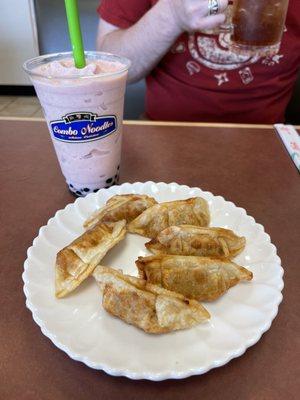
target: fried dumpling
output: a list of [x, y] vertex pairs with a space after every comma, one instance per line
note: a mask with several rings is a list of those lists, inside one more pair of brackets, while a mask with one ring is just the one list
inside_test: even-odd
[[63, 297], [75, 289], [84, 280], [92, 273], [94, 269], [99, 263], [109, 250], [125, 237], [126, 229], [126, 221], [123, 220], [116, 223], [100, 223], [93, 227], [60, 251], [57, 255], [55, 270], [55, 288], [56, 296], [60, 298]]
[[185, 200], [181, 200], [162, 203], [154, 205], [146, 210], [129, 224], [127, 228], [129, 232], [139, 234], [151, 238], [155, 238], [159, 232], [170, 226], [177, 225], [184, 225], [186, 224], [200, 226], [208, 226], [210, 219], [209, 210], [207, 202], [200, 197], [196, 197]]
[[235, 235], [233, 231], [222, 228], [217, 228], [201, 227], [189, 225], [180, 225], [178, 226], [172, 226], [165, 229], [158, 234], [156, 238], [145, 244], [146, 248], [155, 254], [186, 255], [199, 256], [225, 257], [230, 258], [235, 256], [238, 254], [244, 249], [246, 242], [245, 238]]
[[99, 222], [116, 222], [120, 220], [125, 219], [127, 223], [133, 220], [145, 210], [150, 207], [157, 203], [155, 199], [146, 195], [128, 194], [122, 195], [116, 195], [110, 198], [107, 202], [105, 206], [100, 209], [96, 211], [85, 221], [84, 226], [85, 228], [89, 228], [93, 226]]
[[251, 280], [253, 276], [251, 272], [245, 268], [227, 260], [215, 258], [190, 256], [157, 255], [148, 257], [139, 257], [136, 263], [139, 270], [139, 276], [148, 282], [179, 293], [189, 298], [201, 301], [209, 301], [214, 300], [221, 296], [231, 287], [243, 280]]
[[101, 288], [103, 292], [102, 305], [106, 311], [128, 323], [133, 325], [143, 330], [148, 333], [164, 333], [176, 330], [189, 328], [202, 322], [210, 318], [208, 311], [199, 303], [194, 300], [187, 299], [180, 294], [169, 291], [148, 283], [144, 280], [131, 276], [125, 275], [121, 272], [108, 267], [98, 266], [94, 271], [93, 275]]

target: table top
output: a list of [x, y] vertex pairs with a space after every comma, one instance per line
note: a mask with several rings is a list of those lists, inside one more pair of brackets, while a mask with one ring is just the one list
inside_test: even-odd
[[277, 249], [285, 271], [284, 300], [270, 329], [255, 346], [249, 348], [245, 354], [226, 365], [201, 376], [196, 376], [178, 381], [151, 382], [112, 377], [101, 371], [97, 371], [71, 359], [42, 334], [25, 305], [21, 275], [27, 249], [31, 244], [39, 229], [59, 209], [74, 201], [65, 184], [44, 121], [18, 121], [0, 120], [0, 181], [1, 185], [0, 218], [1, 277], [0, 282], [0, 399], [15, 399], [120, 399], [214, 399], [271, 400], [296, 399], [300, 390], [299, 379], [299, 341], [298, 336], [300, 328], [299, 308], [300, 272], [299, 264], [300, 254], [299, 237], [300, 195], [299, 174], [280, 140], [272, 127], [201, 124], [172, 124], [128, 123], [124, 127], [123, 155], [121, 173], [121, 183], [148, 180], [170, 182], [200, 187], [233, 202], [244, 209], [265, 227]]

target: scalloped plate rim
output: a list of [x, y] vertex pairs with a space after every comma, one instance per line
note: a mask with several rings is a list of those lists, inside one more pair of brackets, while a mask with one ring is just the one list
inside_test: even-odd
[[[261, 339], [262, 335], [270, 329], [273, 321], [278, 314], [279, 306], [283, 299], [282, 291], [284, 287], [284, 280], [283, 282], [284, 270], [281, 264], [281, 260], [278, 255], [276, 246], [271, 242], [271, 238], [262, 224], [256, 222], [255, 218], [248, 214], [244, 208], [237, 206], [231, 201], [226, 200], [222, 195], [215, 195], [211, 192], [205, 191], [198, 187], [191, 187], [173, 182], [170, 183], [149, 181], [141, 182], [137, 181], [132, 183], [126, 182], [120, 185], [115, 185], [107, 189], [101, 189], [96, 193], [90, 193], [84, 198], [78, 198], [73, 202], [68, 204], [62, 209], [56, 211], [54, 215], [48, 219], [47, 223], [38, 229], [38, 234], [34, 239], [31, 246], [26, 251], [27, 258], [24, 262], [24, 272], [22, 273], [23, 287], [23, 291], [26, 298], [26, 307], [31, 311], [33, 319], [40, 329], [43, 334], [58, 348], [63, 351], [72, 359], [83, 363], [92, 369], [103, 371], [110, 375], [117, 377], [123, 376], [133, 380], [138, 380], [145, 379], [153, 381], [162, 381], [168, 379], [184, 379], [191, 376], [204, 374], [212, 369], [222, 367], [234, 359], [243, 355], [248, 349], [256, 344]], [[58, 341], [53, 333], [46, 329], [42, 321], [36, 314], [36, 308], [29, 300], [29, 293], [26, 285], [28, 281], [26, 275], [28, 268], [28, 263], [30, 258], [29, 251], [36, 246], [36, 242], [40, 235], [42, 229], [44, 229], [57, 218], [60, 213], [89, 197], [97, 198], [100, 193], [106, 192], [115, 187], [121, 188], [125, 185], [150, 185], [159, 185], [176, 186], [176, 188], [184, 188], [190, 190], [199, 190], [211, 198], [219, 198], [223, 201], [244, 213], [244, 215], [251, 218], [252, 225], [256, 225], [262, 228], [262, 232], [267, 239], [269, 243], [273, 245], [275, 250], [275, 255], [280, 266], [279, 271], [279, 276], [281, 280], [280, 288], [272, 287], [278, 292], [279, 296], [278, 300], [270, 311], [274, 311], [265, 322], [263, 326], [257, 333], [255, 337], [247, 340], [244, 344], [230, 354], [220, 360], [216, 360], [206, 367], [195, 368], [179, 373], [161, 373], [153, 374], [132, 372], [124, 369], [119, 370], [100, 363], [95, 363], [75, 353], [66, 346]]]

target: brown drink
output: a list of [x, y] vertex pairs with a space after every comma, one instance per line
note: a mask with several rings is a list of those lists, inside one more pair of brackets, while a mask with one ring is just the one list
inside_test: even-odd
[[233, 44], [233, 49], [258, 52], [260, 51], [263, 53], [270, 54], [278, 52], [285, 22], [288, 5], [288, 0], [234, 0], [232, 20], [233, 28], [232, 40]]

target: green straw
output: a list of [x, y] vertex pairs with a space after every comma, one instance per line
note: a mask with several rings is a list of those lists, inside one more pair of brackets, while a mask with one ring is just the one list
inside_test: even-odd
[[84, 52], [80, 23], [79, 17], [77, 0], [65, 0], [65, 5], [67, 17], [69, 32], [73, 53], [74, 61], [76, 68], [83, 68], [86, 66], [86, 62]]

